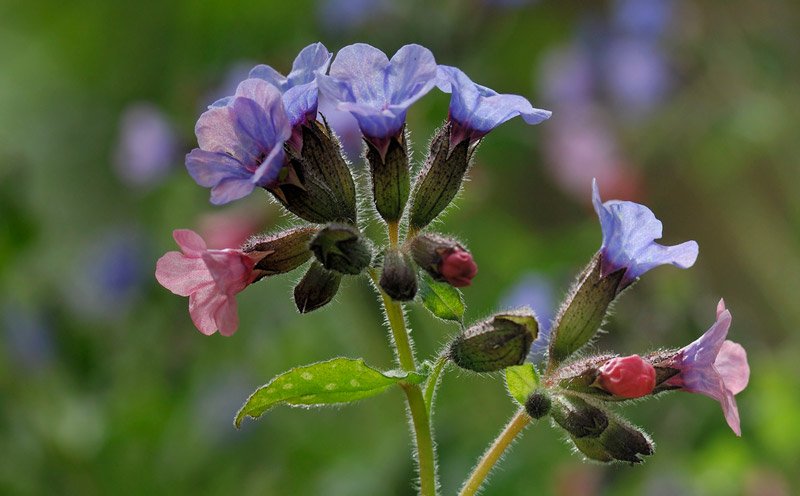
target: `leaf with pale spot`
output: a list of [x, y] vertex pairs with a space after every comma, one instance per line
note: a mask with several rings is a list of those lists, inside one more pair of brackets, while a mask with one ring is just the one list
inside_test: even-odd
[[436, 281], [426, 273], [423, 272], [420, 281], [419, 295], [423, 304], [432, 314], [440, 319], [461, 322], [465, 311], [465, 307], [462, 294], [458, 289], [446, 283]]
[[401, 382], [419, 384], [424, 380], [424, 376], [413, 372], [397, 371], [382, 372], [366, 365], [362, 359], [335, 358], [331, 360], [295, 368], [277, 376], [265, 385], [257, 389], [248, 399], [236, 415], [234, 423], [238, 428], [245, 417], [257, 418], [276, 405], [284, 404], [292, 406], [317, 406], [346, 403], [374, 396]]

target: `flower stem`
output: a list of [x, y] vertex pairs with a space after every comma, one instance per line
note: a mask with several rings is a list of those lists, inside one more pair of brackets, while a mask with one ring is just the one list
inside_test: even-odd
[[[418, 466], [420, 487], [420, 496], [435, 496], [437, 491], [436, 465], [430, 419], [421, 387], [414, 384], [402, 384], [407, 400], [416, 447], [415, 454]], [[401, 305], [393, 300], [380, 289], [375, 271], [371, 269], [370, 274], [381, 297], [384, 308], [392, 335], [399, 364], [404, 370], [417, 372], [417, 368], [408, 331], [406, 326], [404, 313]]]
[[525, 428], [530, 423], [531, 419], [526, 413], [524, 408], [521, 408], [509, 422], [487, 450], [482, 457], [462, 487], [459, 496], [471, 496], [477, 493], [481, 486], [484, 482], [495, 465], [514, 440]]
[[439, 382], [440, 376], [448, 359], [446, 356], [442, 355], [437, 360], [431, 373], [426, 382], [424, 392], [425, 406], [429, 417], [431, 416], [432, 402]]
[[399, 222], [396, 221], [392, 222], [388, 222], [387, 225], [389, 241], [391, 247], [396, 247], [399, 242]]

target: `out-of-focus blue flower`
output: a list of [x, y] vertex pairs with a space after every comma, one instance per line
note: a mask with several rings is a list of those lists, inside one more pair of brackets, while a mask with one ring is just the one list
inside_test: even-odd
[[613, 6], [613, 19], [616, 27], [626, 33], [646, 37], [658, 37], [662, 35], [672, 18], [673, 0], [616, 0]]
[[16, 363], [30, 370], [39, 370], [46, 366], [53, 360], [54, 348], [51, 329], [45, 316], [40, 312], [7, 302], [2, 308], [2, 325], [9, 355], [6, 359], [10, 362]]
[[145, 282], [149, 280], [149, 276], [146, 272], [146, 246], [141, 234], [133, 229], [114, 229], [99, 236], [89, 244], [75, 266], [75, 274], [65, 289], [68, 293], [68, 298], [76, 309], [87, 317], [94, 318], [116, 320], [122, 318], [141, 296]]
[[604, 71], [608, 90], [618, 106], [633, 116], [643, 115], [662, 102], [670, 86], [670, 71], [664, 53], [654, 42], [632, 38], [621, 37], [612, 41], [606, 51]]
[[304, 48], [295, 59], [290, 74], [284, 76], [268, 65], [258, 65], [250, 71], [249, 77], [262, 79], [278, 88], [283, 95], [283, 103], [291, 125], [295, 126], [309, 120], [316, 119], [318, 100], [318, 92], [316, 80], [316, 74], [324, 74], [329, 65], [332, 55], [322, 43], [314, 43]]
[[601, 268], [604, 276], [622, 269], [626, 270], [619, 288], [624, 288], [651, 269], [660, 265], [669, 264], [685, 269], [693, 265], [698, 255], [698, 244], [694, 241], [689, 241], [673, 246], [663, 246], [654, 241], [662, 237], [662, 224], [647, 207], [633, 202], [613, 200], [602, 203], [600, 197], [596, 181], [593, 181], [593, 204], [601, 224], [603, 239], [601, 250]]
[[199, 147], [191, 151], [186, 158], [186, 165], [190, 174], [199, 185], [212, 188], [211, 203], [219, 205], [247, 196], [256, 186], [263, 187], [276, 181], [285, 159], [283, 144], [291, 135], [292, 130], [284, 108], [281, 93], [276, 87], [261, 79], [251, 78], [240, 83], [232, 99], [223, 106], [212, 107], [201, 115], [195, 129]]
[[114, 154], [114, 163], [117, 174], [129, 186], [146, 188], [156, 185], [165, 177], [176, 162], [178, 145], [176, 134], [172, 125], [162, 111], [152, 104], [140, 102], [129, 105], [123, 112], [120, 119], [118, 140]]
[[383, 52], [369, 45], [360, 43], [345, 47], [339, 51], [332, 63], [329, 75], [318, 75], [319, 89], [324, 95], [336, 101], [338, 109], [350, 112], [357, 120], [362, 133], [383, 155], [392, 137], [397, 137], [404, 125], [408, 108], [431, 89], [435, 82], [437, 67], [433, 54], [426, 48], [413, 44], [404, 46], [389, 60]]
[[389, 0], [321, 0], [318, 4], [317, 15], [321, 24], [330, 31], [341, 32], [351, 31], [366, 24], [371, 20], [375, 20], [379, 22], [386, 22], [387, 16], [391, 16], [398, 6]]
[[549, 343], [551, 332], [551, 324], [555, 314], [555, 302], [553, 286], [550, 280], [536, 273], [528, 273], [501, 299], [502, 306], [509, 308], [529, 307], [535, 312], [539, 326], [539, 333], [531, 348], [529, 356], [532, 361], [537, 362], [543, 359]]
[[550, 111], [534, 108], [528, 100], [522, 96], [509, 94], [499, 94], [491, 89], [473, 82], [463, 71], [454, 67], [440, 65], [438, 69], [436, 84], [443, 91], [452, 94], [449, 110], [449, 118], [452, 124], [450, 143], [451, 148], [466, 139], [473, 143], [499, 125], [516, 116], [522, 116], [526, 123], [533, 125], [540, 123], [553, 115]]

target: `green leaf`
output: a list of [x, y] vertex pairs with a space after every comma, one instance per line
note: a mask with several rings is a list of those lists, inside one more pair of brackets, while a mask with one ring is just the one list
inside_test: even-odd
[[521, 365], [509, 367], [505, 369], [506, 381], [506, 387], [513, 398], [522, 405], [525, 405], [527, 399], [538, 385], [539, 381], [535, 368], [532, 363], [525, 363]]
[[434, 281], [427, 273], [421, 272], [419, 295], [424, 306], [435, 316], [441, 319], [450, 321], [461, 322], [465, 311], [465, 307], [461, 291], [446, 283]]
[[397, 371], [382, 372], [366, 365], [362, 359], [335, 358], [331, 360], [295, 368], [277, 376], [265, 385], [257, 389], [248, 399], [236, 415], [234, 423], [238, 428], [246, 415], [256, 419], [276, 405], [285, 404], [292, 406], [306, 406], [327, 405], [351, 402], [376, 395], [401, 382], [416, 384], [423, 382], [424, 376], [413, 372]]

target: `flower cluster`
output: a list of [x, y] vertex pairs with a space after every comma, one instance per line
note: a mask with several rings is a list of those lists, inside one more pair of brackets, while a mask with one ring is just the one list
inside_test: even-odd
[[[479, 142], [497, 126], [517, 116], [532, 126], [548, 119], [551, 112], [535, 108], [523, 96], [498, 93], [474, 82], [459, 68], [437, 64], [431, 51], [419, 45], [405, 45], [391, 58], [368, 44], [354, 44], [341, 49], [335, 57], [319, 42], [302, 49], [287, 76], [267, 65], [256, 65], [232, 95], [213, 103], [196, 123], [197, 147], [186, 156], [186, 167], [197, 184], [211, 189], [211, 203], [223, 204], [246, 196], [259, 186], [295, 218], [294, 228], [250, 238], [240, 249], [208, 249], [202, 237], [187, 229], [172, 233], [181, 250], [167, 253], [157, 262], [156, 279], [173, 293], [189, 297], [189, 312], [196, 328], [205, 334], [233, 335], [238, 326], [236, 295], [259, 280], [305, 267], [292, 295], [298, 311], [306, 314], [332, 302], [344, 277], [367, 277], [382, 298], [401, 370], [382, 374], [357, 361], [340, 358], [287, 372], [273, 381], [288, 381], [296, 373], [305, 383], [301, 392], [290, 381], [280, 388], [265, 386], [252, 395], [236, 418], [257, 417], [276, 403], [307, 405], [352, 402], [399, 384], [406, 392], [416, 435], [425, 434], [438, 377], [448, 363], [479, 374], [507, 369], [507, 389], [523, 408], [511, 428], [549, 415], [587, 458], [604, 462], [639, 462], [654, 450], [650, 437], [610, 409], [611, 404], [676, 390], [704, 394], [721, 403], [727, 423], [738, 436], [741, 432], [735, 396], [745, 388], [750, 372], [743, 347], [726, 339], [732, 316], [720, 300], [716, 323], [697, 341], [681, 349], [626, 356], [585, 353], [615, 300], [647, 272], [664, 264], [686, 269], [695, 264], [699, 247], [693, 240], [669, 247], [655, 242], [662, 237], [662, 224], [647, 207], [628, 201], [602, 201], [596, 183], [592, 183], [592, 200], [603, 233], [600, 248], [577, 279], [551, 323], [541, 323], [529, 308], [506, 310], [465, 326], [462, 288], [471, 285], [479, 267], [463, 242], [430, 229], [460, 191]], [[418, 368], [405, 323], [402, 302], [417, 301], [440, 319], [458, 322], [461, 330], [427, 367]], [[434, 134], [419, 172], [412, 179], [406, 119], [409, 108], [435, 87], [452, 95], [446, 120]], [[321, 96], [338, 111], [351, 114], [360, 129], [371, 192], [360, 191], [338, 139], [318, 109]], [[371, 204], [386, 233], [385, 239], [371, 239], [356, 206]], [[425, 452], [426, 464], [419, 464], [422, 493], [432, 494], [436, 488], [434, 454]], [[419, 449], [432, 450], [435, 443], [417, 440]], [[469, 480], [466, 487], [476, 491], [481, 483]], [[329, 375], [319, 384], [311, 379]], [[420, 382], [427, 379], [423, 398]]]

